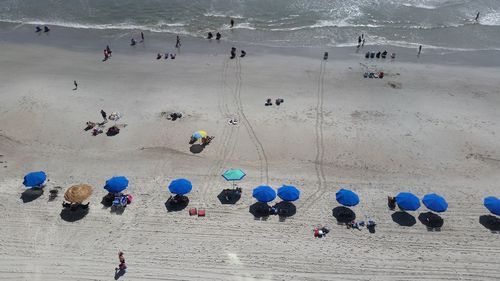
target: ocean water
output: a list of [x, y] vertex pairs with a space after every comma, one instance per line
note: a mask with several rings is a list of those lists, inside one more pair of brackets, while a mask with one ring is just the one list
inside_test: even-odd
[[[75, 28], [141, 30], [179, 34], [186, 36], [205, 37], [208, 31], [222, 32], [224, 39], [243, 43], [273, 46], [347, 46], [356, 45], [358, 36], [363, 33], [367, 40], [366, 45], [383, 44], [404, 47], [415, 47], [421, 44], [426, 48], [449, 50], [500, 50], [500, 0], [0, 0], [0, 21], [19, 23], [57, 25]], [[475, 24], [471, 21], [479, 10], [481, 14], [479, 23]], [[229, 18], [235, 18], [235, 28], [229, 29]]]

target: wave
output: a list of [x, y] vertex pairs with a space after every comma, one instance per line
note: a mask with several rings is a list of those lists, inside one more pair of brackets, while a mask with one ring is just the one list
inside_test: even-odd
[[436, 6], [423, 4], [421, 3], [416, 4], [406, 3], [401, 4], [406, 7], [412, 7], [416, 8], [427, 9], [431, 10], [439, 8]]
[[69, 28], [84, 29], [107, 30], [141, 30], [153, 32], [158, 33], [168, 32], [172, 32], [187, 35], [194, 35], [183, 28], [187, 25], [181, 22], [169, 23], [161, 21], [154, 25], [138, 25], [133, 23], [123, 22], [125, 23], [105, 24], [84, 24], [72, 22], [52, 21], [21, 20], [0, 19], [0, 22], [20, 24], [33, 25], [44, 25], [64, 27]]
[[359, 27], [372, 28], [383, 27], [383, 25], [367, 24], [355, 24], [349, 23], [345, 21], [340, 21], [336, 22], [327, 20], [320, 20], [313, 24], [314, 25], [301, 26], [285, 28], [273, 28], [269, 30], [274, 31], [293, 31], [305, 29], [311, 29], [329, 27]]
[[209, 17], [213, 17], [230, 18], [239, 19], [243, 19], [244, 17], [238, 14], [229, 15], [219, 12], [207, 12], [202, 14], [204, 15], [202, 16]]
[[500, 26], [500, 13], [498, 12], [496, 13], [489, 13], [481, 17], [480, 16], [479, 22], [481, 25], [496, 26]]

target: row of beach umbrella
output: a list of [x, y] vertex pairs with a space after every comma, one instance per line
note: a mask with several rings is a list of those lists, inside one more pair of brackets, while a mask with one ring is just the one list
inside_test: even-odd
[[[255, 188], [251, 195], [260, 202], [272, 202], [277, 196], [285, 201], [297, 201], [300, 197], [300, 190], [293, 186], [289, 185], [284, 185], [277, 189], [277, 193], [271, 186], [263, 185]], [[401, 192], [395, 198], [396, 203], [401, 210], [408, 211], [415, 211], [421, 207], [420, 199], [412, 193], [408, 192]], [[73, 186], [66, 192], [65, 199], [70, 202], [80, 203], [90, 197], [92, 191], [92, 187], [88, 185], [82, 184]], [[447, 210], [448, 204], [444, 197], [434, 193], [424, 195], [421, 202], [430, 210], [436, 212], [443, 212]], [[354, 192], [347, 189], [340, 189], [336, 194], [336, 201], [342, 205], [350, 207], [355, 206], [360, 203], [359, 196]], [[127, 178], [123, 176], [116, 176], [107, 180], [104, 189], [111, 193], [118, 193], [124, 191], [128, 186], [129, 182]], [[169, 191], [174, 194], [183, 195], [188, 194], [192, 189], [192, 184], [188, 179], [180, 178], [172, 181], [169, 185]], [[30, 188], [43, 186], [47, 180], [47, 175], [42, 171], [28, 173], [24, 178], [23, 184]], [[492, 213], [500, 216], [500, 198], [491, 196], [484, 199], [484, 206]], [[243, 179], [246, 174], [240, 169], [231, 169], [224, 172], [222, 175], [226, 180], [234, 182]]]

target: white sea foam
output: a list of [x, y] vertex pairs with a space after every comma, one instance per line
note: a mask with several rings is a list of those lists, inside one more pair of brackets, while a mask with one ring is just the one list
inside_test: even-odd
[[237, 14], [225, 14], [221, 12], [217, 12], [213, 11], [211, 12], [207, 12], [202, 14], [206, 17], [219, 17], [228, 18], [241, 19], [245, 18], [241, 15]]

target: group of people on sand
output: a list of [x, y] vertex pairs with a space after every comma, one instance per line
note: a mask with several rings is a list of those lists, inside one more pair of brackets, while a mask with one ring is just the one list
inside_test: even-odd
[[[237, 48], [233, 47], [231, 49], [230, 55], [230, 59], [234, 59], [236, 56], [236, 49]], [[243, 50], [241, 50], [241, 52], [240, 57], [242, 58], [246, 56], [246, 52]]]
[[[41, 33], [42, 32], [42, 28], [40, 26], [36, 26], [35, 28], [35, 32], [37, 33]], [[45, 25], [43, 28], [43, 32], [47, 33], [48, 31], [49, 33], [50, 29], [49, 27]]]
[[[212, 32], [208, 32], [207, 39], [211, 40], [214, 37]], [[217, 32], [215, 38], [216, 40], [220, 40], [222, 36], [221, 35], [219, 32]]]
[[[108, 121], [109, 120], [116, 121], [121, 118], [121, 117], [120, 113], [116, 112], [111, 113], [108, 117], [107, 113], [103, 110], [100, 111], [100, 112], [103, 119], [103, 122], [98, 123], [90, 121], [86, 121], [86, 127], [83, 129], [86, 131], [92, 130], [92, 136], [96, 136], [104, 132], [105, 125]], [[109, 126], [107, 133], [105, 133], [109, 136], [112, 136], [117, 135], [120, 131], [120, 129], [115, 125], [110, 127]]]

